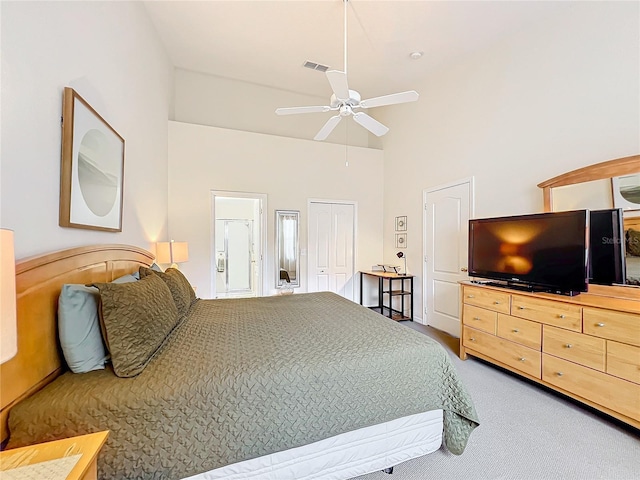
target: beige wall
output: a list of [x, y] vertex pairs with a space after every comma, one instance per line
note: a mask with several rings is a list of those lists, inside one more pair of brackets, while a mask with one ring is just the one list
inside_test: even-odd
[[[2, 75], [1, 80], [0, 226], [15, 230], [16, 254], [18, 258], [74, 246], [98, 243], [127, 243], [150, 249], [158, 236], [164, 236], [167, 222], [167, 127], [172, 91], [172, 67], [141, 2], [1, 2]], [[113, 233], [58, 227], [60, 169], [62, 92], [65, 86], [73, 87], [126, 140], [125, 155], [123, 232]]]
[[[275, 294], [274, 262], [275, 236], [274, 226], [275, 210], [297, 210], [301, 211], [300, 226], [300, 247], [306, 250], [307, 236], [307, 203], [309, 199], [348, 200], [357, 202], [357, 225], [356, 270], [367, 269], [379, 262], [382, 255], [383, 157], [380, 150], [319, 142], [169, 121], [169, 235], [173, 238], [189, 242], [190, 260], [180, 268], [197, 288], [198, 295], [203, 298], [211, 298], [211, 190], [267, 194], [266, 216], [268, 225], [264, 295]], [[307, 257], [301, 256], [301, 288], [297, 291], [306, 291]], [[347, 157], [349, 165], [344, 165]]]
[[[392, 128], [383, 139], [385, 162], [384, 256], [387, 262], [395, 257], [393, 220], [396, 215], [408, 215], [408, 247], [406, 252], [409, 271], [419, 276], [416, 286], [416, 312], [423, 312], [422, 190], [468, 177], [475, 177], [475, 211], [477, 217], [531, 213], [543, 211], [542, 193], [536, 184], [567, 171], [598, 162], [640, 153], [640, 57], [638, 50], [640, 8], [638, 2], [574, 2], [567, 15], [553, 18], [453, 65], [415, 88], [422, 95], [418, 102], [386, 109], [379, 119]], [[400, 184], [404, 195], [394, 194]]]
[[[184, 70], [176, 68], [175, 77], [175, 115], [172, 119], [180, 122], [197, 124], [311, 140], [324, 124], [335, 112], [282, 116], [275, 115], [275, 109], [281, 107], [328, 105], [331, 90], [327, 80], [327, 97], [318, 97], [300, 94], [259, 85]], [[379, 148], [380, 144], [378, 139], [353, 122], [342, 121], [324, 142], [345, 145], [347, 137], [350, 145]], [[324, 75], [319, 72], [309, 72], [314, 75]]]

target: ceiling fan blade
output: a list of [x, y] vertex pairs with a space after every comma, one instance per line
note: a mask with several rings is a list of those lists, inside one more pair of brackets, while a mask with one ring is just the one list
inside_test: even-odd
[[341, 120], [341, 115], [337, 115], [330, 118], [329, 119], [315, 136], [314, 139], [320, 141], [325, 140]]
[[335, 95], [338, 100], [349, 100], [349, 91], [346, 74], [345, 72], [334, 70], [327, 70], [326, 74], [332, 89]]
[[399, 93], [376, 97], [370, 99], [362, 100], [359, 105], [359, 106], [363, 108], [367, 108], [411, 102], [418, 100], [419, 94], [415, 91], [408, 91]]
[[372, 133], [377, 136], [381, 136], [385, 134], [389, 131], [389, 128], [363, 112], [358, 112], [353, 114], [353, 117], [356, 122], [368, 130]]
[[326, 112], [332, 109], [328, 106], [306, 106], [302, 107], [293, 107], [279, 108], [274, 112], [278, 115], [289, 115], [293, 114], [314, 113]]

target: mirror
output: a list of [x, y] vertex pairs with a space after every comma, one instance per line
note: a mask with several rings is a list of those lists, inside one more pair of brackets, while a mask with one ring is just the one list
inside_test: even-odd
[[276, 210], [276, 267], [275, 271], [276, 275], [276, 287], [281, 288], [296, 287], [300, 287], [299, 276], [299, 211], [289, 210]]
[[[640, 230], [640, 217], [638, 217], [640, 206], [638, 194], [640, 186], [636, 185], [640, 180], [640, 155], [635, 155], [592, 165], [558, 176], [537, 185], [543, 189], [544, 205], [544, 211], [555, 211], [579, 209], [588, 209], [593, 210], [624, 207], [624, 230]], [[628, 286], [640, 284], [640, 257], [631, 255], [627, 250], [626, 264], [627, 268], [627, 285], [620, 286], [628, 290]], [[611, 289], [619, 287], [589, 285], [589, 291], [601, 294], [610, 294]], [[623, 197], [627, 204], [622, 203], [619, 197]], [[628, 185], [624, 182], [636, 182], [632, 185]]]

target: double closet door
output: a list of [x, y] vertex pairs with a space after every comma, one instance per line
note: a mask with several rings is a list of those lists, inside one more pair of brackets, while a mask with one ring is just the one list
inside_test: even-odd
[[308, 264], [308, 292], [325, 291], [331, 291], [353, 301], [354, 295], [355, 203], [350, 203], [309, 202]]

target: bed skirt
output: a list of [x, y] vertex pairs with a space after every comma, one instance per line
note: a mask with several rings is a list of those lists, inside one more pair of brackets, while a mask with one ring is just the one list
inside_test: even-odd
[[342, 480], [382, 470], [412, 459], [438, 450], [442, 444], [443, 421], [443, 411], [439, 409], [404, 417], [380, 424], [344, 433], [307, 445], [236, 463], [193, 476], [188, 477], [183, 480], [215, 480], [219, 479], [234, 480], [310, 480], [314, 479], [333, 480]]

